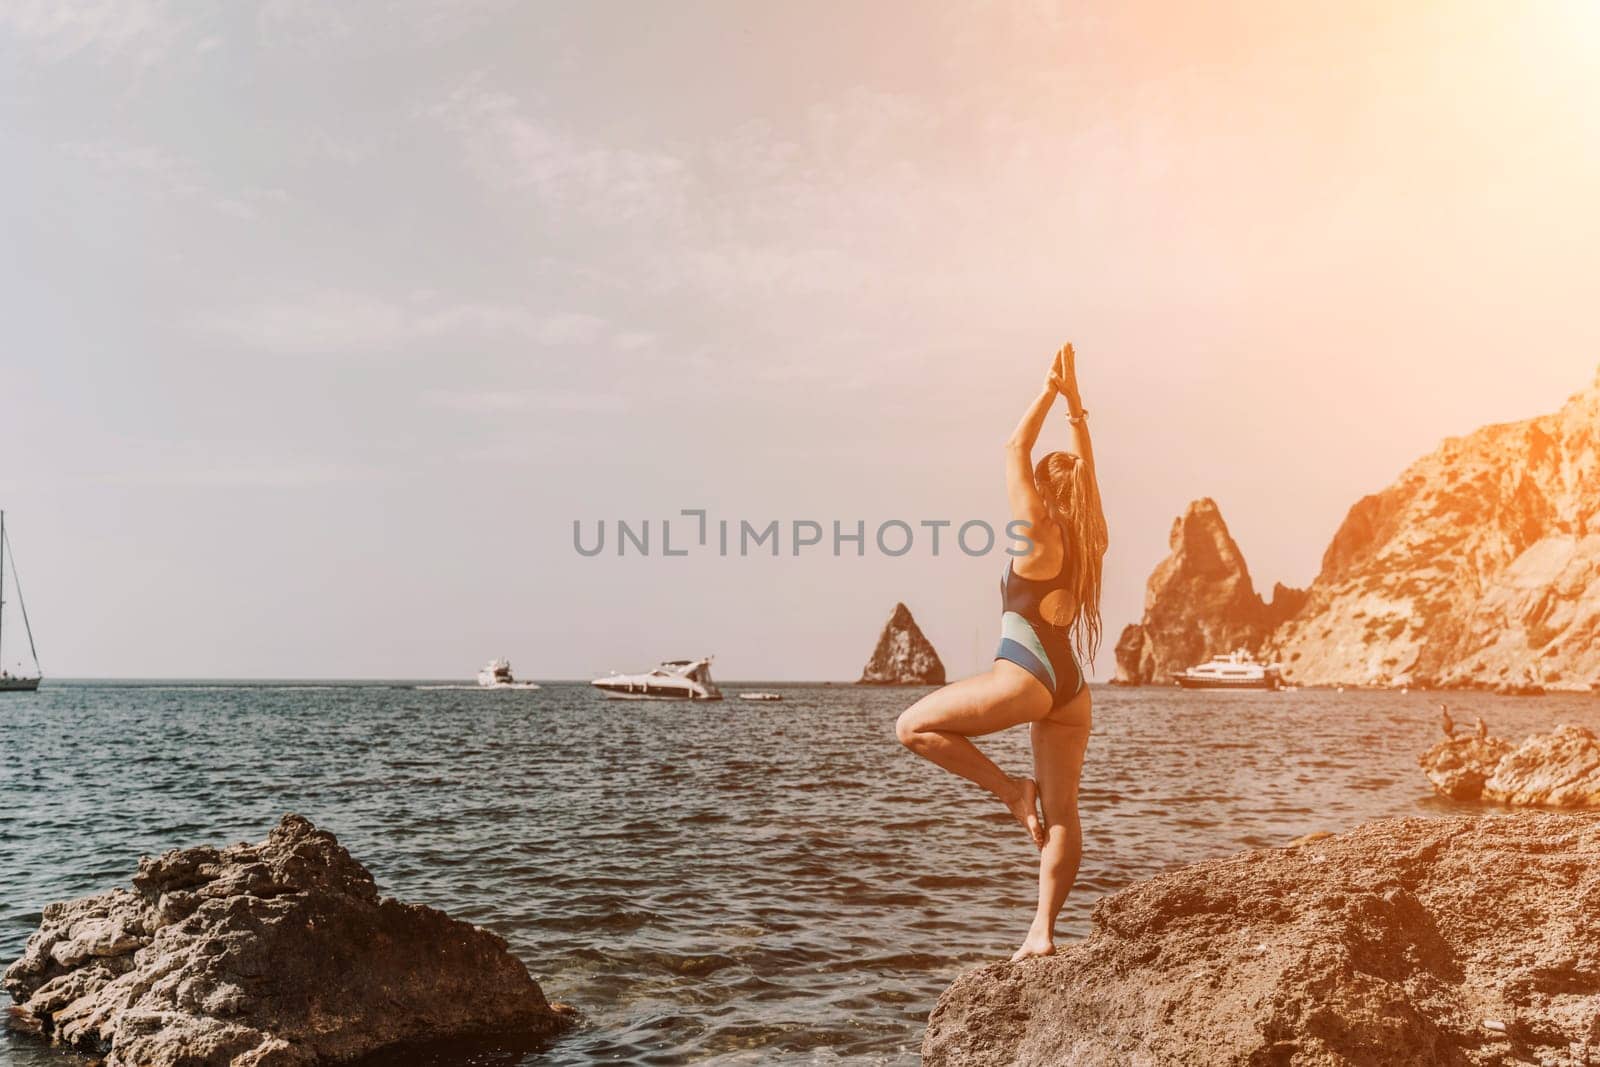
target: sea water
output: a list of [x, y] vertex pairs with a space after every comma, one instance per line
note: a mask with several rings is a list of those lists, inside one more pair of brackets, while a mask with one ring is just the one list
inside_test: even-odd
[[[49, 683], [36, 696], [0, 696], [0, 964], [16, 957], [47, 903], [127, 884], [139, 856], [181, 846], [260, 840], [284, 812], [299, 812], [336, 835], [388, 893], [485, 926], [504, 936], [552, 998], [577, 1005], [583, 1025], [539, 1052], [475, 1052], [475, 1063], [914, 1063], [928, 1010], [963, 970], [1008, 957], [1027, 929], [1034, 902], [1036, 851], [998, 802], [906, 752], [893, 739], [894, 717], [924, 690], [737, 682], [782, 692], [783, 702], [655, 703], [608, 700], [582, 683], [527, 690], [420, 689], [417, 684]], [[1415, 758], [1439, 737], [1437, 703], [1447, 699], [1464, 730], [1481, 714], [1495, 733], [1515, 739], [1564, 721], [1600, 723], [1600, 699], [1588, 695], [1514, 699], [1467, 694], [1320, 691], [1227, 693], [1098, 687], [1082, 789], [1084, 862], [1058, 934], [1082, 937], [1095, 899], [1176, 865], [1393, 815], [1438, 816], [1469, 809], [1434, 796]], [[0, 1066], [82, 1062], [10, 1033], [0, 1037]], [[1028, 768], [1026, 729], [980, 742], [1009, 771]]]

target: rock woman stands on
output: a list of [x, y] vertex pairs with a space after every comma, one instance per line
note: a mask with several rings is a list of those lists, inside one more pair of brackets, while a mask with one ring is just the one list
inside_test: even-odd
[[[1053, 953], [1055, 920], [1075, 879], [1082, 851], [1076, 794], [1091, 727], [1091, 699], [1080, 664], [1094, 656], [1102, 631], [1099, 611], [1102, 565], [1107, 535], [1086, 420], [1076, 380], [1074, 351], [1069, 343], [1056, 354], [1042, 392], [1030, 405], [1006, 446], [1006, 483], [1012, 517], [1030, 525], [1030, 552], [1009, 562], [1001, 580], [1002, 613], [1001, 642], [990, 671], [946, 686], [924, 697], [898, 717], [897, 736], [910, 750], [993, 793], [1025, 828], [1040, 851], [1038, 912], [1014, 960]], [[1034, 776], [1011, 777], [984, 755], [970, 739], [1024, 724], [1030, 724]], [[1032, 448], [1058, 393], [1067, 399], [1073, 448], [1049, 453], [1033, 465]]]

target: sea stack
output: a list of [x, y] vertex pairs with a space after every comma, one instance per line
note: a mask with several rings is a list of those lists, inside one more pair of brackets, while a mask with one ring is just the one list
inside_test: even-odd
[[1116, 646], [1118, 684], [1166, 683], [1172, 675], [1214, 655], [1241, 648], [1256, 649], [1280, 621], [1300, 608], [1305, 592], [1278, 585], [1269, 604], [1257, 594], [1243, 556], [1212, 498], [1193, 501], [1174, 522], [1169, 537], [1170, 554], [1149, 577], [1142, 622], [1126, 627]]
[[945, 669], [937, 653], [917, 625], [908, 608], [902, 603], [897, 603], [881, 633], [875, 649], [863, 672], [858, 684], [897, 685], [944, 685]]
[[946, 991], [931, 1014], [922, 1050], [926, 1067], [1051, 1067], [1062, 1064], [1159, 1064], [1177, 1067], [1271, 1064], [1584, 1064], [1600, 1036], [1595, 997], [1600, 931], [1590, 902], [1600, 898], [1600, 816], [1521, 812], [1463, 818], [1385, 820], [1291, 848], [1255, 850], [1162, 874], [1097, 902], [1088, 939], [1069, 942], [1053, 957], [992, 965], [966, 974]]
[[54, 1042], [102, 1057], [106, 1067], [298, 1067], [345, 1060], [411, 1042], [497, 1034], [529, 1039], [552, 1035], [568, 1023], [499, 936], [436, 910], [380, 897], [370, 873], [328, 834], [297, 815], [286, 815], [263, 842], [221, 848], [195, 847], [141, 859], [131, 886], [47, 906], [21, 957], [4, 972], [3, 986], [17, 1004], [14, 1024], [37, 1030]]

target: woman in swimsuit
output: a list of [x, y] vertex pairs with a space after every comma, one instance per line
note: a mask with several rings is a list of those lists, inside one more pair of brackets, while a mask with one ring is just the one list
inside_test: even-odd
[[[1076, 794], [1091, 727], [1091, 697], [1079, 664], [1092, 658], [1100, 640], [1101, 567], [1108, 540], [1084, 411], [1077, 386], [1074, 351], [1070, 344], [1058, 351], [1041, 394], [1030, 405], [1006, 446], [1006, 482], [1012, 516], [1029, 524], [1031, 549], [1009, 562], [1001, 582], [1002, 614], [1001, 641], [990, 671], [943, 687], [921, 699], [898, 718], [897, 736], [910, 750], [992, 792], [1024, 827], [1041, 853], [1037, 913], [1014, 960], [1052, 954], [1055, 920], [1076, 877], [1082, 848]], [[990, 760], [969, 739], [1030, 723], [1033, 776], [1011, 777]], [[1030, 459], [1033, 445], [1058, 393], [1067, 399], [1073, 449], [1048, 453], [1035, 466]]]

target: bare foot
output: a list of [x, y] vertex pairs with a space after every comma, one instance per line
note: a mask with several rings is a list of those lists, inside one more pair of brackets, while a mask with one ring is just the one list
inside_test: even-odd
[[1053, 955], [1055, 951], [1055, 947], [1051, 938], [1048, 933], [1041, 933], [1031, 927], [1029, 932], [1022, 945], [1011, 958], [1011, 962], [1018, 962], [1029, 958], [1042, 957]]
[[1028, 832], [1036, 848], [1042, 848], [1045, 839], [1038, 813], [1038, 792], [1036, 783], [1031, 777], [1018, 780], [1020, 790], [1017, 796], [1006, 805], [1016, 819]]

